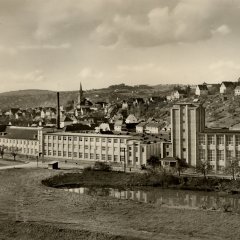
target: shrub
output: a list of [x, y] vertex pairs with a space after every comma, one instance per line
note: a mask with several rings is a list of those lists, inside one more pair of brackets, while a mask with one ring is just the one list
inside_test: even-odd
[[93, 169], [95, 170], [104, 171], [111, 171], [112, 169], [112, 168], [108, 163], [102, 162], [95, 162]]

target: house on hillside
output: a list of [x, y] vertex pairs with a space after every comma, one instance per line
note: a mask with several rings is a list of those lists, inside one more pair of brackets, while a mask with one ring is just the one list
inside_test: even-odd
[[200, 96], [208, 95], [208, 90], [207, 85], [197, 85], [195, 92], [195, 95]]
[[145, 129], [145, 128], [147, 124], [146, 122], [142, 122], [137, 125], [136, 126], [136, 132], [139, 133], [144, 133]]
[[161, 129], [162, 129], [163, 125], [163, 124], [158, 123], [154, 122], [151, 122], [147, 124], [145, 130], [146, 133], [157, 134], [159, 134]]
[[127, 117], [125, 122], [128, 123], [138, 123], [138, 121], [136, 117], [132, 114], [131, 114]]
[[220, 92], [221, 94], [225, 94], [233, 92], [235, 87], [235, 83], [233, 82], [228, 82], [224, 81], [223, 83], [222, 81], [220, 88]]
[[240, 86], [237, 86], [234, 90], [234, 95], [236, 96], [240, 96]]
[[180, 89], [173, 92], [173, 99], [181, 99], [186, 97], [186, 93], [185, 90]]

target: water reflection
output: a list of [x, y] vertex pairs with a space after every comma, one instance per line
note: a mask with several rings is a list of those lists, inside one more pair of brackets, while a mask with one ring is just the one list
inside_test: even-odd
[[217, 193], [211, 192], [197, 192], [191, 191], [162, 189], [156, 188], [152, 188], [137, 190], [122, 190], [110, 188], [102, 188], [90, 187], [92, 188], [78, 187], [80, 188], [75, 188], [63, 189], [66, 191], [75, 193], [79, 194], [83, 194], [103, 196], [108, 196], [120, 199], [125, 199], [142, 202], [149, 203], [153, 203], [161, 205], [163, 204], [172, 207], [198, 208], [203, 207], [210, 209], [213, 208], [217, 209], [222, 207], [225, 204], [230, 204], [234, 210], [240, 210], [240, 200], [239, 196], [235, 196], [227, 195], [223, 196]]

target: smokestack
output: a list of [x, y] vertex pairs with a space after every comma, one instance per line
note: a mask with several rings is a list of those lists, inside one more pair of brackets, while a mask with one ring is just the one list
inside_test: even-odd
[[57, 129], [60, 129], [60, 101], [59, 92], [57, 92]]

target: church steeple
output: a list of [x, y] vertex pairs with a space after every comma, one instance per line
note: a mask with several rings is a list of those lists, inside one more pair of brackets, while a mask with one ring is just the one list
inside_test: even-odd
[[78, 98], [78, 104], [80, 105], [83, 100], [83, 94], [82, 85], [80, 81], [80, 86]]

